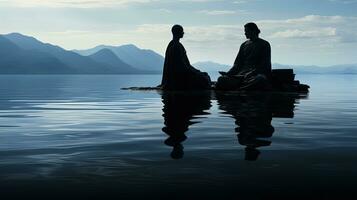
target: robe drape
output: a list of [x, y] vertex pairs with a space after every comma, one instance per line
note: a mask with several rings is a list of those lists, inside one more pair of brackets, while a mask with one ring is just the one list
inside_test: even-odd
[[206, 89], [210, 89], [211, 85], [211, 80], [207, 73], [202, 72], [196, 69], [191, 65], [187, 56], [186, 51], [182, 44], [178, 41], [172, 40], [169, 44], [166, 50], [165, 57], [161, 87], [165, 90], [183, 90]]

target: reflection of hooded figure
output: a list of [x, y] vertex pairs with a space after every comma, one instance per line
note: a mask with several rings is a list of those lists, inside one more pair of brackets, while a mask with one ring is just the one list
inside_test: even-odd
[[169, 137], [165, 140], [165, 144], [174, 148], [170, 156], [175, 159], [179, 159], [183, 157], [183, 147], [181, 143], [187, 139], [185, 132], [188, 131], [190, 124], [199, 123], [190, 121], [196, 116], [209, 114], [203, 111], [207, 110], [211, 107], [210, 96], [210, 92], [197, 92], [193, 93], [187, 92], [162, 92], [162, 100], [164, 105], [163, 110], [164, 123], [165, 127], [162, 129]]
[[271, 125], [272, 117], [292, 117], [293, 115], [294, 104], [297, 97], [290, 96], [286, 96], [279, 94], [264, 93], [244, 94], [229, 94], [217, 93], [217, 98], [220, 109], [231, 115], [236, 119], [235, 124], [240, 127], [235, 129], [238, 134], [238, 140], [240, 144], [246, 146], [245, 151], [246, 152], [245, 157], [246, 160], [256, 160], [261, 152], [256, 148], [263, 146], [269, 146], [272, 142], [260, 138], [270, 138], [274, 132], [274, 127]]

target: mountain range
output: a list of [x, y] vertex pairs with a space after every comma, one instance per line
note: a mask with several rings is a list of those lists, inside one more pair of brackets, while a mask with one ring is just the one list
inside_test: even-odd
[[[161, 74], [163, 66], [164, 60], [163, 56], [151, 50], [145, 49], [141, 49], [132, 44], [117, 46], [100, 45], [91, 49], [81, 50], [66, 50], [58, 46], [42, 42], [33, 37], [28, 36], [17, 33], [10, 33], [12, 34], [0, 35], [0, 74]], [[357, 64], [336, 65], [327, 67], [287, 65], [275, 63], [272, 67], [276, 69], [283, 68], [293, 68], [296, 74], [357, 74]], [[227, 71], [232, 66], [208, 61], [195, 63], [192, 65], [203, 71], [210, 72], [218, 74], [217, 71]]]
[[144, 62], [138, 62], [131, 65], [119, 58], [116, 53], [105, 46], [100, 46], [103, 48], [98, 48], [91, 54], [85, 56], [73, 51], [69, 51], [57, 46], [39, 41], [35, 38], [17, 33], [10, 33], [12, 34], [0, 35], [0, 66], [0, 74], [144, 74], [161, 73], [162, 65], [164, 58], [158, 54], [148, 50], [142, 50], [133, 45], [127, 45], [118, 47], [120, 51], [137, 57], [137, 61], [145, 57], [148, 64], [146, 66]]
[[162, 71], [164, 60], [163, 56], [162, 56], [155, 52], [151, 50], [144, 49], [140, 49], [134, 45], [130, 44], [129, 45], [115, 46], [101, 45], [90, 49], [84, 50], [72, 50], [75, 52], [84, 56], [92, 55], [92, 54], [104, 49], [108, 49], [110, 50], [119, 58], [124, 62], [138, 69], [143, 70], [148, 70], [160, 72]]
[[325, 66], [325, 67], [310, 65], [312, 66], [293, 65], [289, 65], [274, 63], [272, 68], [278, 69], [289, 68], [293, 68], [295, 73], [298, 74], [357, 74], [357, 63], [353, 64], [334, 65], [330, 66]]

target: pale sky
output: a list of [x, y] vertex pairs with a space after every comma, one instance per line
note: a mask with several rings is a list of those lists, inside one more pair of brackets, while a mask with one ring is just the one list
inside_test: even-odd
[[192, 62], [209, 60], [225, 64], [232, 64], [241, 43], [245, 41], [243, 30], [243, 25], [248, 22], [256, 22], [262, 31], [261, 37], [269, 41], [272, 47], [272, 61], [277, 63], [297, 65], [328, 65], [357, 63], [357, 0], [0, 0], [0, 34], [15, 32], [33, 36], [42, 41], [60, 46], [68, 50], [91, 48], [100, 44], [113, 45], [133, 44], [145, 49], [151, 49], [163, 55], [166, 47], [171, 38], [170, 27], [175, 24], [181, 24], [185, 30], [185, 35], [182, 41]]

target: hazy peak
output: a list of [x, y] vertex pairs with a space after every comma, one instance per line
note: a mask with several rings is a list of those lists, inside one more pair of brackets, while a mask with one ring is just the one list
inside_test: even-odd
[[138, 49], [140, 49], [138, 47], [133, 44], [124, 44], [126, 45], [121, 45], [117, 47], [125, 48]]
[[5, 34], [4, 36], [8, 38], [19, 39], [24, 39], [33, 40], [39, 42], [41, 42], [34, 37], [25, 35], [20, 33], [15, 32], [13, 33]]
[[110, 54], [115, 55], [111, 50], [107, 48], [102, 48], [104, 49], [99, 50], [96, 54], [100, 53], [105, 54]]

